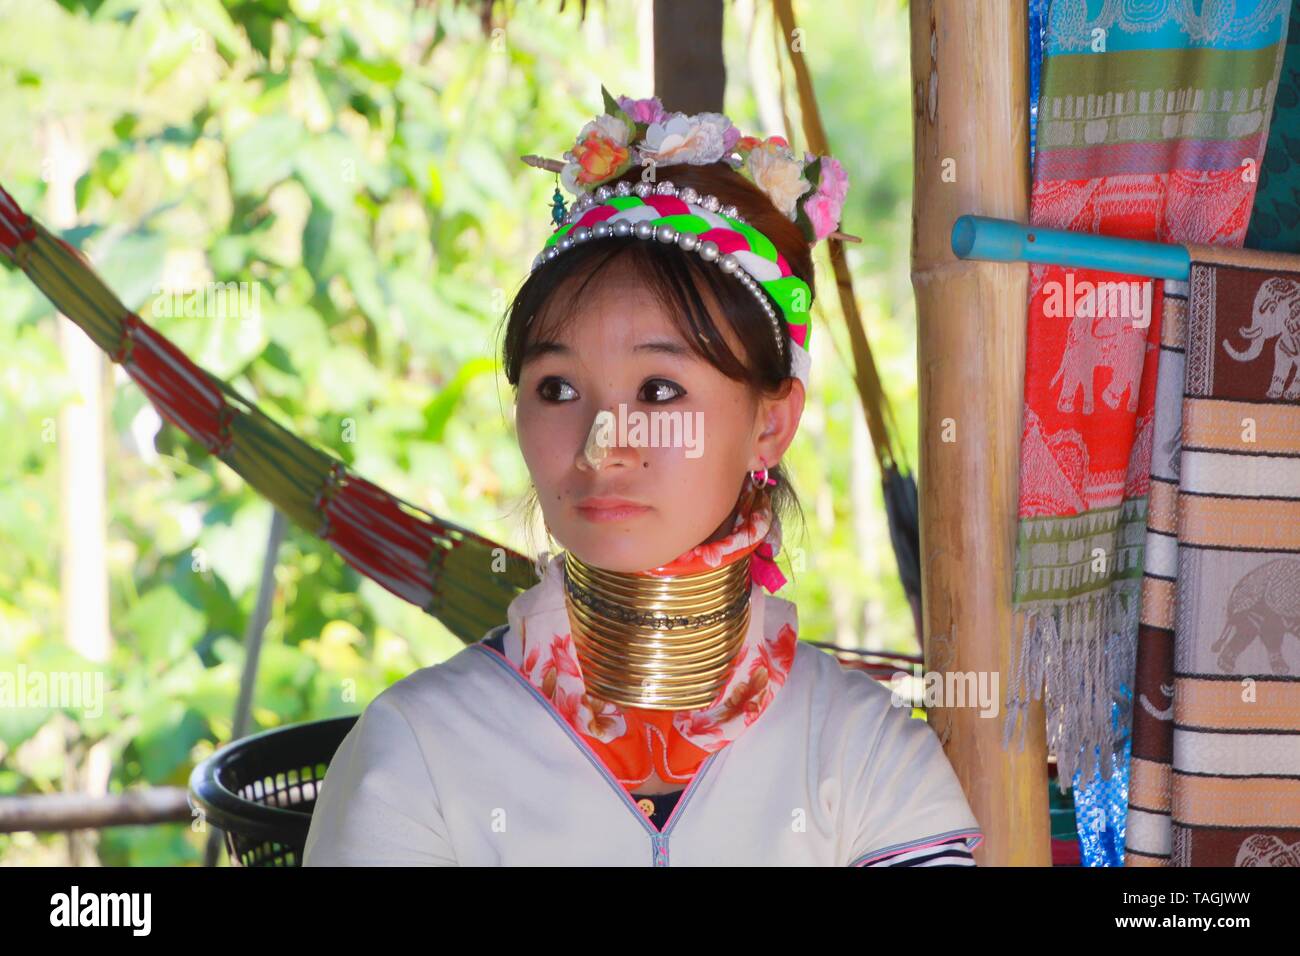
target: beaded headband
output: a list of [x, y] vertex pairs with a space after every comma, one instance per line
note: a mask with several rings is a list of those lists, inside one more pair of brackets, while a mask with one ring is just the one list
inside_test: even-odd
[[[789, 347], [793, 374], [808, 385], [811, 290], [793, 273], [772, 242], [719, 199], [657, 179], [656, 169], [677, 164], [710, 165], [722, 161], [752, 181], [784, 216], [797, 224], [810, 244], [827, 237], [860, 241], [837, 231], [849, 181], [840, 163], [830, 156], [796, 155], [783, 138], [743, 136], [723, 113], [690, 114], [666, 112], [658, 99], [613, 98], [602, 85], [605, 113], [586, 124], [562, 162], [535, 156], [521, 157], [529, 164], [559, 173], [564, 187], [579, 198], [568, 212], [557, 189], [554, 216], [557, 228], [533, 263], [534, 270], [576, 244], [613, 235], [652, 239], [696, 253], [736, 277], [751, 291], [769, 317], [781, 354]], [[636, 164], [645, 169], [641, 182], [633, 186], [624, 180], [610, 186]], [[776, 311], [781, 309], [789, 333], [784, 335]]]
[[[792, 374], [808, 388], [811, 363], [809, 345], [811, 293], [806, 283], [795, 275], [771, 241], [741, 218], [734, 206], [723, 206], [715, 196], [701, 196], [691, 187], [679, 189], [671, 182], [661, 181], [655, 184], [619, 182], [615, 187], [604, 185], [578, 199], [531, 265], [534, 270], [579, 243], [610, 237], [633, 237], [676, 245], [734, 275], [755, 296], [770, 321], [780, 354], [790, 349]], [[784, 334], [775, 310], [780, 307], [790, 334]]]

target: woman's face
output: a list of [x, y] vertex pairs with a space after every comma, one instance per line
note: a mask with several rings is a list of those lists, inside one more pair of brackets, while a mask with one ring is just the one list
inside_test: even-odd
[[[624, 573], [659, 567], [730, 527], [728, 522], [749, 471], [778, 464], [797, 428], [804, 401], [803, 385], [795, 379], [784, 398], [759, 397], [745, 384], [728, 378], [688, 348], [655, 295], [625, 272], [602, 275], [572, 307], [578, 310], [555, 344], [530, 340], [521, 365], [515, 423], [522, 453], [536, 488], [548, 529], [560, 544], [588, 564]], [[715, 321], [733, 353], [744, 359], [738, 340], [724, 321]], [[600, 508], [598, 499], [623, 499], [638, 506], [618, 512]], [[592, 430], [601, 410], [613, 413], [610, 430]], [[605, 445], [587, 456], [588, 442]]]

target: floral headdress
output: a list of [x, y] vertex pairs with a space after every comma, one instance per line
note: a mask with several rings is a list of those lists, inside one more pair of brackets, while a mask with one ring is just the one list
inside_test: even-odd
[[[724, 161], [748, 178], [769, 197], [776, 208], [800, 227], [810, 244], [829, 236], [857, 240], [836, 232], [849, 182], [841, 164], [830, 156], [796, 156], [783, 138], [745, 136], [721, 113], [667, 113], [658, 99], [613, 98], [602, 86], [606, 113], [586, 124], [562, 162], [534, 156], [523, 156], [524, 162], [559, 173], [562, 184], [579, 199], [567, 211], [557, 190], [554, 217], [557, 228], [533, 263], [534, 270], [576, 244], [612, 236], [631, 236], [673, 243], [736, 276], [755, 297], [768, 316], [779, 350], [790, 349], [792, 373], [807, 386], [810, 369], [809, 345], [811, 292], [769, 240], [740, 216], [737, 209], [688, 187], [680, 188], [657, 175], [659, 168], [680, 164], [706, 165]], [[626, 181], [609, 185], [636, 165], [648, 171], [634, 187]], [[785, 317], [788, 332], [783, 332], [776, 310]]]
[[602, 87], [606, 112], [585, 125], [571, 149], [565, 153], [559, 178], [566, 189], [575, 196], [590, 192], [636, 166], [702, 165], [725, 161], [761, 189], [782, 213], [801, 227], [810, 245], [837, 232], [847, 192], [848, 177], [841, 163], [832, 157], [807, 154], [799, 158], [784, 138], [745, 136], [724, 114], [713, 112], [690, 114], [665, 111], [658, 97], [637, 100], [622, 96], [615, 99]]

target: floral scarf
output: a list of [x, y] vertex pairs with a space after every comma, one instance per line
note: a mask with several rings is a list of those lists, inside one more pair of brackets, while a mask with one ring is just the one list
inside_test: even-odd
[[779, 548], [779, 523], [774, 522], [767, 502], [739, 509], [731, 534], [722, 540], [698, 545], [670, 563], [647, 573], [661, 575], [696, 573], [729, 564], [752, 552], [750, 622], [730, 678], [709, 707], [686, 711], [660, 711], [621, 706], [586, 694], [571, 632], [565, 599], [563, 553], [550, 558], [541, 582], [515, 598], [508, 610], [509, 626], [502, 642], [507, 659], [555, 708], [627, 790], [632, 791], [655, 773], [663, 782], [687, 784], [707, 756], [722, 749], [756, 721], [783, 685], [793, 663], [797, 638], [797, 610], [794, 603], [764, 594], [761, 589], [776, 590], [785, 582], [772, 559]]

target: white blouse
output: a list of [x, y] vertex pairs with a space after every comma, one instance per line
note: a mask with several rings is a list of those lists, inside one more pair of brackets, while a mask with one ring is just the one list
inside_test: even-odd
[[503, 633], [503, 625], [441, 664], [421, 669], [386, 689], [371, 702], [337, 750], [321, 786], [304, 852], [304, 865], [654, 865], [909, 865], [964, 862], [983, 837], [939, 740], [926, 721], [910, 717], [910, 707], [895, 707], [890, 688], [801, 641], [785, 685], [762, 714], [738, 738], [703, 761], [660, 832], [555, 708], [487, 641]]

